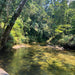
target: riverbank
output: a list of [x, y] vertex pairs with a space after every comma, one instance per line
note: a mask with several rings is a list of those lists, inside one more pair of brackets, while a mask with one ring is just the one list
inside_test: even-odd
[[[15, 45], [11, 48], [15, 49], [24, 48], [22, 47], [26, 48], [31, 47], [34, 45], [26, 44], [17, 44], [19, 45]], [[62, 47], [56, 46], [58, 45], [52, 46], [51, 45], [41, 46], [40, 44], [36, 46], [46, 48], [51, 48], [60, 50], [64, 50], [64, 48]]]
[[26, 48], [31, 47], [31, 45], [27, 44], [17, 44], [19, 45], [15, 45], [11, 48], [16, 49], [17, 49], [25, 47]]
[[0, 75], [9, 75], [4, 69], [0, 68]]

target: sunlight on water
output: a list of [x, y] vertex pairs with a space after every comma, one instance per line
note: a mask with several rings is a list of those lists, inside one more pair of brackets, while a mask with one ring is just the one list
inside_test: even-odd
[[16, 50], [16, 51], [13, 56], [10, 63], [7, 67], [7, 70], [10, 75], [75, 75], [75, 53], [70, 52], [66, 51], [62, 51], [49, 48], [50, 47], [46, 48], [39, 46], [34, 46], [30, 48], [23, 48]]

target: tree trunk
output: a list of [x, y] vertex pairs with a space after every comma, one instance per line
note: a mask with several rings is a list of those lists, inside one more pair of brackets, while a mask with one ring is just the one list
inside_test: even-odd
[[22, 0], [19, 5], [11, 19], [8, 26], [7, 27], [4, 32], [1, 39], [1, 45], [0, 50], [2, 50], [5, 45], [7, 41], [7, 39], [14, 24], [16, 20], [20, 14], [24, 5], [25, 4], [27, 0]]

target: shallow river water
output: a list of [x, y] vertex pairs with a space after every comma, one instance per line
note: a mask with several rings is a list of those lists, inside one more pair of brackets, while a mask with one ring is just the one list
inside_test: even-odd
[[[3, 65], [4, 65], [5, 70], [10, 74], [8, 75], [75, 75], [75, 52], [64, 51], [62, 50], [53, 49], [49, 47], [42, 46], [36, 45], [31, 46], [33, 47], [27, 48], [21, 48], [16, 50], [13, 55], [9, 54], [9, 59], [7, 56], [6, 58]], [[6, 65], [5, 62], [8, 62]]]

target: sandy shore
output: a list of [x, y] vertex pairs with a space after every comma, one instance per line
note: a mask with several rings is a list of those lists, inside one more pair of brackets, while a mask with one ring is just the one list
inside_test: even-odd
[[[17, 49], [25, 47], [25, 48], [32, 47], [32, 45], [26, 44], [17, 44], [19, 45], [15, 45], [11, 48], [16, 49]], [[48, 45], [47, 46], [35, 45], [36, 46], [46, 48], [51, 48], [60, 50], [64, 50], [64, 48], [62, 47], [56, 46], [58, 45], [54, 46]]]
[[17, 49], [25, 47], [26, 48], [31, 47], [31, 45], [27, 44], [18, 44], [20, 45], [15, 45], [11, 48], [16, 49]]

